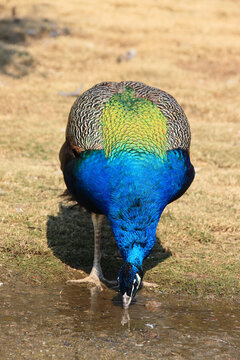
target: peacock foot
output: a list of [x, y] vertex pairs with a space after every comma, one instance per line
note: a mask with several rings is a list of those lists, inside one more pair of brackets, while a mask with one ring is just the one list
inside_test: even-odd
[[103, 290], [101, 282], [98, 276], [94, 275], [95, 274], [90, 274], [90, 275], [82, 279], [70, 280], [67, 281], [67, 284], [80, 284], [87, 283], [95, 285], [101, 292]]
[[101, 281], [110, 285], [117, 286], [118, 284], [118, 282], [114, 280], [109, 280], [104, 277], [101, 277], [100, 279]]
[[156, 288], [160, 286], [159, 285], [155, 283], [147, 282], [143, 281], [143, 286], [146, 287], [152, 287]]
[[73, 280], [69, 280], [68, 279], [67, 284], [76, 284], [87, 283], [94, 284], [99, 290], [103, 290], [101, 282], [106, 283], [110, 285], [115, 285], [118, 283], [115, 281], [107, 280], [103, 275], [102, 271], [100, 266], [96, 266], [96, 264], [92, 269], [90, 275], [82, 279]]

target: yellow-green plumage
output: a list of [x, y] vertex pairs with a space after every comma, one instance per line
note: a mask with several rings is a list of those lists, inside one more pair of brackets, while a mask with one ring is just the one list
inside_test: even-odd
[[134, 91], [128, 87], [122, 92], [114, 94], [110, 100], [106, 104], [102, 116], [103, 146], [106, 157], [115, 157], [121, 152], [135, 152], [139, 153], [148, 152], [162, 158], [166, 154], [167, 138], [166, 136], [167, 132], [167, 121], [156, 105], [146, 99], [134, 97]]

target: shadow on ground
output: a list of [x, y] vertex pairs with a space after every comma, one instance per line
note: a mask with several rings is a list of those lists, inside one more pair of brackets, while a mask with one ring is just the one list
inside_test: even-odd
[[68, 35], [69, 31], [68, 28], [61, 28], [54, 22], [48, 19], [18, 18], [14, 16], [12, 18], [0, 19], [0, 71], [4, 74], [16, 78], [20, 78], [28, 74], [34, 63], [34, 60], [28, 49], [29, 44], [33, 41], [45, 37], [51, 37], [56, 38], [61, 35]]
[[[77, 207], [65, 206], [60, 203], [58, 216], [49, 216], [47, 223], [47, 240], [49, 248], [51, 248], [55, 256], [63, 262], [73, 268], [82, 270], [89, 273], [91, 269], [93, 261], [93, 249], [94, 245], [93, 240], [93, 228], [90, 214]], [[116, 280], [120, 268], [123, 263], [123, 260], [117, 246], [111, 229], [108, 220], [105, 218], [102, 225], [101, 250], [102, 256], [101, 263], [104, 275], [109, 279]], [[172, 252], [164, 250], [157, 238], [157, 240], [150, 256], [144, 262], [144, 271], [147, 271], [166, 259], [170, 256]]]
[[33, 57], [27, 52], [29, 51], [22, 50], [6, 44], [1, 44], [0, 42], [0, 71], [4, 74], [10, 76], [14, 78], [20, 78], [28, 74], [30, 69], [33, 64]]

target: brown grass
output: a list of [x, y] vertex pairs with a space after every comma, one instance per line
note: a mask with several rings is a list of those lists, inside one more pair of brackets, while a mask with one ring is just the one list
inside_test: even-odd
[[[75, 221], [76, 211], [59, 210], [60, 196], [64, 189], [64, 185], [58, 162], [58, 151], [63, 141], [67, 116], [74, 99], [59, 96], [58, 91], [74, 91], [81, 83], [84, 90], [101, 81], [138, 80], [165, 90], [173, 95], [183, 107], [190, 121], [192, 130], [192, 161], [196, 168], [196, 178], [191, 188], [185, 196], [167, 208], [160, 222], [157, 233], [163, 247], [173, 254], [169, 257], [160, 248], [155, 249], [148, 263], [147, 277], [158, 282], [164, 292], [188, 292], [200, 294], [240, 294], [240, 252], [240, 165], [239, 87], [240, 83], [239, 62], [239, 20], [240, 12], [238, 3], [230, 0], [196, 1], [147, 1], [114, 0], [81, 2], [77, 0], [43, 1], [11, 0], [0, 5], [0, 122], [1, 140], [0, 144], [1, 178], [1, 252], [2, 266], [8, 272], [12, 269], [36, 281], [66, 279], [74, 274], [61, 260], [70, 265], [81, 268], [81, 258], [86, 269], [91, 265], [91, 255], [83, 241], [81, 251], [77, 249], [79, 229], [85, 226]], [[117, 57], [125, 54], [130, 49], [136, 49], [136, 57], [128, 61], [116, 62]], [[112, 239], [105, 256], [118, 253], [106, 224], [106, 237]], [[158, 265], [158, 255], [168, 259]], [[85, 241], [93, 235], [86, 232]], [[11, 10], [16, 5], [16, 14]], [[92, 227], [88, 221], [86, 228]]]

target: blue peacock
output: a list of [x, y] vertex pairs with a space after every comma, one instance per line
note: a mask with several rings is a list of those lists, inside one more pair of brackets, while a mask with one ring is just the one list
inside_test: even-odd
[[70, 280], [70, 282], [92, 282], [101, 288], [101, 281], [105, 281], [100, 264], [100, 248], [101, 226], [104, 215], [109, 219], [117, 244], [123, 258], [124, 263], [120, 270], [118, 278], [119, 287], [123, 300], [123, 307], [127, 309], [137, 292], [141, 288], [143, 279], [143, 261], [150, 253], [154, 245], [156, 229], [161, 215], [166, 205], [177, 199], [188, 189], [194, 178], [194, 168], [190, 162], [189, 151], [191, 137], [189, 123], [182, 109], [173, 97], [164, 91], [151, 87], [139, 82], [129, 81], [118, 82], [104, 82], [96, 85], [77, 98], [70, 111], [66, 132], [66, 140], [60, 151], [60, 160], [66, 186], [74, 199], [91, 213], [94, 230], [94, 257], [93, 266], [90, 274], [87, 278], [78, 280]]

